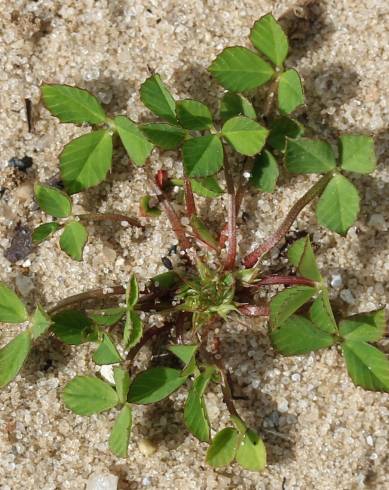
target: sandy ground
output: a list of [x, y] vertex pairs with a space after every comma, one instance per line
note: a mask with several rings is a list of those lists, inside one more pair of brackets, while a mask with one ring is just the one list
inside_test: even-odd
[[[41, 80], [81, 85], [97, 93], [109, 111], [126, 113], [132, 118], [146, 120], [150, 115], [139, 101], [138, 90], [150, 68], [158, 70], [178, 97], [199, 97], [215, 109], [219, 89], [205, 69], [224, 45], [245, 44], [251, 23], [271, 9], [277, 17], [284, 14], [293, 34], [293, 51], [288, 63], [298, 68], [304, 79], [309, 110], [302, 116], [320, 134], [333, 139], [341, 131], [361, 131], [375, 134], [380, 164], [374, 175], [354, 179], [364, 202], [359, 220], [344, 239], [317, 227], [311, 210], [304, 211], [294, 230], [312, 231], [319, 260], [330, 280], [340, 274], [332, 294], [338, 308], [346, 314], [376, 308], [386, 303], [389, 265], [387, 260], [388, 198], [388, 136], [385, 132], [388, 121], [388, 4], [383, 0], [340, 0], [316, 2], [304, 19], [299, 9], [287, 13], [295, 1], [232, 0], [152, 0], [0, 1], [0, 156], [2, 197], [0, 201], [0, 279], [17, 288], [29, 304], [51, 304], [66, 296], [105, 284], [125, 283], [132, 270], [147, 278], [164, 269], [160, 259], [175, 241], [164, 218], [152, 222], [144, 234], [120, 226], [90, 225], [91, 236], [82, 264], [75, 263], [60, 252], [55, 238], [36, 249], [27, 257], [13, 264], [4, 257], [17, 222], [32, 227], [47, 219], [32, 203], [32, 185], [35, 180], [45, 181], [57, 174], [57, 155], [68, 140], [84, 130], [71, 125], [61, 125], [38, 105]], [[126, 461], [109, 455], [106, 443], [115, 413], [83, 418], [64, 410], [60, 396], [61, 386], [74, 375], [97, 371], [90, 359], [90, 348], [68, 349], [48, 339], [39, 342], [20, 377], [0, 394], [0, 490], [26, 490], [83, 489], [92, 472], [117, 474], [120, 489], [213, 489], [314, 490], [389, 489], [389, 395], [366, 393], [353, 386], [335, 349], [315, 355], [285, 359], [273, 353], [258, 324], [232, 324], [223, 331], [224, 349], [238, 389], [251, 400], [238, 402], [238, 408], [249, 423], [263, 434], [269, 450], [269, 466], [261, 476], [234, 466], [216, 472], [204, 464], [205, 447], [185, 432], [180, 411], [185, 397], [182, 392], [153, 408], [136, 408], [134, 433]], [[79, 209], [137, 213], [139, 198], [146, 190], [143, 175], [127, 168], [126, 158], [119, 154], [108, 182], [75, 198]], [[242, 250], [266, 235], [313, 178], [299, 177], [287, 181], [273, 196], [251, 193], [243, 207], [250, 217], [242, 229]], [[219, 392], [206, 395], [215, 429], [228, 421]], [[202, 213], [217, 225], [223, 221], [221, 200], [203, 204]], [[9, 159], [27, 155], [33, 158], [33, 165], [26, 174], [8, 168]], [[34, 106], [34, 131], [28, 132], [23, 99], [30, 98]], [[159, 160], [167, 169], [178, 167], [174, 154], [165, 153]], [[1, 345], [15, 335], [16, 327], [2, 327]]]

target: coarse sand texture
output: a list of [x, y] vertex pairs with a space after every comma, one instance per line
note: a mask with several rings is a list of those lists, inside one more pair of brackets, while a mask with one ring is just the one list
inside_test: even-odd
[[[57, 240], [49, 240], [30, 250], [23, 234], [26, 227], [32, 229], [47, 218], [34, 203], [33, 186], [35, 181], [46, 182], [58, 176], [58, 156], [66, 142], [86, 132], [87, 128], [57, 122], [40, 103], [41, 82], [67, 83], [88, 89], [100, 99], [109, 113], [125, 114], [136, 121], [150, 121], [150, 113], [139, 99], [139, 87], [152, 71], [158, 71], [178, 99], [196, 98], [205, 102], [215, 114], [222, 90], [206, 69], [225, 46], [248, 45], [248, 35], [253, 22], [270, 11], [282, 21], [291, 38], [291, 53], [286, 64], [299, 70], [304, 82], [306, 106], [300, 110], [301, 120], [333, 144], [340, 132], [366, 133], [375, 136], [378, 167], [372, 175], [350, 177], [361, 194], [361, 214], [345, 238], [319, 227], [310, 207], [301, 214], [290, 232], [295, 238], [300, 230], [311, 233], [319, 265], [330, 285], [331, 298], [345, 315], [377, 309], [388, 303], [389, 262], [388, 257], [389, 200], [388, 185], [389, 3], [383, 0], [336, 0], [310, 1], [305, 7], [293, 1], [235, 0], [95, 0], [0, 0], [0, 279], [17, 291], [27, 304], [51, 305], [70, 295], [112, 284], [126, 284], [132, 271], [144, 280], [167, 270], [161, 260], [177, 241], [164, 216], [148, 220], [145, 230], [122, 223], [89, 223], [90, 237], [81, 263], [72, 260], [60, 251]], [[248, 472], [236, 464], [215, 471], [204, 463], [206, 446], [187, 433], [181, 416], [186, 394], [180, 391], [154, 407], [136, 406], [128, 459], [117, 458], [108, 451], [107, 442], [117, 411], [82, 418], [65, 409], [61, 396], [62, 387], [77, 374], [102, 374], [91, 358], [92, 346], [70, 347], [47, 336], [38, 341], [25, 367], [15, 381], [0, 392], [0, 490], [77, 490], [91, 487], [96, 475], [111, 475], [110, 482], [119, 489], [201, 489], [316, 490], [389, 489], [389, 395], [361, 390], [353, 385], [335, 348], [304, 356], [283, 357], [274, 352], [264, 331], [264, 322], [252, 321], [228, 323], [221, 333], [223, 356], [231, 371], [237, 392], [246, 398], [235, 402], [246, 422], [262, 434], [268, 450], [268, 466], [262, 474]], [[145, 171], [128, 166], [128, 159], [119, 151], [107, 181], [73, 197], [76, 214], [88, 212], [114, 212], [138, 216], [140, 199], [147, 191]], [[274, 194], [251, 192], [243, 202], [244, 220], [239, 215], [241, 252], [269, 235], [289, 208], [318, 177], [301, 175], [282, 180]], [[205, 396], [210, 416], [218, 429], [229, 423], [220, 392], [211, 388]], [[224, 198], [200, 202], [201, 215], [219, 229], [224, 219]], [[152, 153], [152, 166], [180, 173], [174, 152]], [[14, 337], [19, 327], [9, 325], [0, 332], [1, 347]], [[9, 250], [16, 228], [23, 256], [19, 260]], [[31, 99], [33, 128], [29, 132], [24, 99]], [[280, 244], [265, 264], [279, 262]], [[380, 347], [389, 354], [389, 343], [384, 339]], [[148, 357], [140, 355], [139, 366]]]

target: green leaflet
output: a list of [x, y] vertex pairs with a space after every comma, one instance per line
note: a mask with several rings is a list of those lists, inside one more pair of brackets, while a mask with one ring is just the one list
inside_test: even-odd
[[72, 208], [72, 204], [69, 196], [65, 193], [53, 187], [37, 183], [34, 187], [35, 195], [37, 201], [42, 210], [48, 214], [55, 217], [59, 218], [63, 218], [67, 217], [71, 214]]
[[311, 306], [309, 311], [309, 315], [312, 322], [321, 330], [325, 331], [329, 333], [336, 333], [338, 329], [332, 310], [329, 299], [327, 289], [324, 288], [319, 295], [314, 301]]
[[126, 402], [129, 388], [131, 382], [130, 377], [128, 371], [121, 367], [113, 367], [113, 372], [115, 383], [116, 392], [117, 392], [119, 400], [122, 404]]
[[271, 332], [271, 339], [274, 347], [281, 353], [287, 356], [294, 355], [299, 355], [329, 347], [334, 344], [335, 340], [333, 336], [326, 332], [317, 328], [314, 324], [304, 317], [299, 315], [292, 315], [285, 320], [279, 327]]
[[30, 332], [27, 330], [18, 335], [6, 345], [0, 349], [0, 388], [4, 387], [16, 377], [21, 369], [31, 349], [31, 339]]
[[77, 261], [82, 261], [83, 250], [88, 238], [88, 234], [84, 226], [79, 222], [74, 221], [66, 224], [62, 233], [59, 241], [61, 249], [65, 252], [68, 256]]
[[313, 296], [316, 292], [316, 288], [299, 285], [284, 289], [273, 298], [272, 299], [270, 305], [270, 320], [273, 326], [277, 327], [282, 324], [295, 312]]
[[55, 116], [59, 118], [62, 123], [72, 123], [81, 124], [85, 122], [92, 124], [100, 124], [105, 122], [106, 116], [103, 109], [97, 99], [86, 90], [65, 85], [53, 84], [43, 84], [41, 88], [43, 101], [48, 110]]
[[340, 155], [340, 161], [341, 167], [345, 170], [365, 174], [373, 172], [376, 166], [376, 159], [374, 147], [374, 139], [365, 135], [343, 135], [339, 137]]
[[256, 120], [256, 113], [254, 108], [250, 101], [245, 97], [243, 95], [234, 93], [228, 92], [223, 97], [221, 101], [220, 108], [220, 116], [223, 122], [233, 117], [241, 115]]
[[50, 237], [50, 236], [61, 228], [61, 225], [56, 222], [49, 222], [41, 225], [34, 229], [33, 233], [32, 234], [32, 239], [34, 243], [39, 243], [45, 240]]
[[250, 39], [255, 48], [261, 52], [271, 60], [276, 66], [282, 66], [283, 63], [288, 53], [288, 39], [279, 23], [275, 19], [272, 14], [267, 14], [257, 21], [255, 23], [251, 30]]
[[163, 149], [170, 150], [175, 149], [181, 145], [184, 141], [187, 133], [185, 130], [177, 126], [166, 123], [150, 123], [146, 124], [143, 124], [139, 126], [142, 131], [146, 136], [154, 145], [158, 146]]
[[348, 372], [351, 378], [356, 385], [368, 390], [389, 392], [389, 361], [383, 352], [364, 342], [348, 340], [342, 344], [342, 348]]
[[160, 216], [161, 214], [161, 209], [157, 206], [152, 206], [151, 203], [154, 198], [150, 195], [146, 195], [141, 197], [139, 205], [140, 211], [141, 216], [146, 217], [151, 217], [151, 218]]
[[266, 448], [262, 440], [255, 432], [250, 429], [248, 429], [238, 447], [236, 454], [236, 461], [244, 468], [250, 471], [255, 471], [260, 472], [266, 467]]
[[77, 376], [65, 385], [63, 393], [63, 398], [65, 406], [71, 410], [76, 414], [86, 416], [102, 412], [110, 409], [114, 407], [118, 404], [119, 400], [115, 390], [107, 383], [93, 376]]
[[335, 155], [330, 144], [325, 141], [305, 138], [300, 138], [296, 140], [287, 139], [287, 143], [285, 157], [286, 166], [289, 172], [294, 173], [324, 173], [336, 167]]
[[222, 195], [224, 191], [223, 190], [214, 176], [210, 176], [199, 179], [190, 179], [192, 187], [194, 193], [203, 197], [209, 198], [213, 198], [218, 197]]
[[175, 345], [170, 345], [168, 346], [168, 350], [174, 354], [177, 357], [186, 365], [189, 363], [195, 354], [197, 350], [198, 346], [194, 344], [179, 344]]
[[186, 141], [183, 146], [183, 160], [186, 173], [189, 177], [206, 177], [217, 173], [221, 168], [223, 164], [223, 149], [222, 144], [218, 136], [214, 135], [209, 135], [192, 138]]
[[316, 209], [316, 215], [319, 224], [342, 235], [346, 234], [348, 230], [354, 223], [358, 217], [360, 205], [360, 198], [357, 190], [351, 182], [343, 176], [338, 174], [333, 177], [327, 185], [318, 202]]
[[177, 118], [182, 127], [192, 130], [204, 130], [212, 127], [213, 123], [212, 116], [207, 106], [204, 104], [195, 100], [188, 99], [177, 102], [176, 106], [176, 110]]
[[275, 159], [272, 154], [268, 150], [264, 150], [261, 154], [257, 155], [255, 159], [251, 177], [249, 182], [254, 186], [264, 192], [273, 192], [276, 186], [276, 183], [279, 175], [279, 171], [277, 163]]
[[109, 308], [101, 310], [96, 310], [89, 313], [89, 317], [95, 324], [108, 327], [114, 325], [120, 321], [126, 312], [126, 308], [122, 307], [116, 307], [114, 308]]
[[53, 323], [52, 328], [53, 333], [63, 342], [70, 345], [79, 345], [87, 341], [97, 340], [93, 323], [82, 311], [74, 310], [69, 309], [56, 314], [52, 319]]
[[354, 315], [343, 320], [339, 324], [340, 335], [348, 341], [363, 341], [376, 342], [384, 336], [386, 331], [385, 311], [384, 309], [380, 309], [371, 312]]
[[300, 77], [297, 71], [293, 69], [289, 69], [279, 76], [278, 85], [278, 106], [281, 112], [288, 114], [294, 111], [295, 109], [304, 104], [304, 95]]
[[226, 48], [218, 55], [209, 68], [209, 70], [222, 86], [233, 92], [241, 92], [258, 87], [264, 84], [272, 78], [274, 74], [272, 67], [249, 49], [242, 47], [237, 46]]
[[7, 323], [21, 323], [25, 322], [28, 318], [28, 314], [26, 309], [23, 303], [13, 291], [4, 284], [5, 283], [0, 282], [0, 322]]
[[211, 379], [214, 372], [214, 368], [211, 368], [206, 370], [195, 379], [191, 388], [188, 394], [184, 409], [184, 420], [185, 424], [191, 433], [199, 440], [205, 442], [209, 442], [210, 438], [210, 429], [207, 412], [203, 396], [208, 384]]
[[289, 117], [284, 115], [277, 118], [272, 121], [270, 125], [270, 132], [267, 141], [268, 144], [274, 148], [280, 151], [284, 151], [285, 150], [287, 138], [291, 139], [295, 139], [303, 135], [304, 131], [304, 127], [297, 121]]
[[156, 74], [148, 78], [141, 86], [140, 93], [140, 97], [145, 106], [149, 108], [153, 113], [173, 124], [176, 124], [175, 102], [170, 92], [166, 86], [162, 81], [160, 75]]
[[253, 120], [244, 116], [237, 116], [225, 122], [222, 129], [222, 135], [233, 147], [236, 151], [244, 155], [252, 156], [258, 153], [264, 145], [268, 134], [268, 130]]
[[112, 339], [108, 334], [104, 333], [103, 338], [101, 343], [97, 349], [93, 354], [92, 358], [94, 362], [98, 365], [108, 365], [118, 363], [123, 360], [116, 347]]
[[295, 266], [298, 271], [302, 276], [310, 279], [314, 281], [321, 281], [321, 275], [317, 265], [316, 260], [311, 244], [310, 239], [307, 234], [306, 236], [296, 241], [289, 247], [288, 252], [288, 258], [290, 263]]
[[136, 311], [132, 310], [128, 310], [127, 313], [123, 336], [123, 344], [126, 349], [129, 349], [134, 346], [139, 342], [142, 337], [143, 333], [143, 323], [139, 315]]
[[193, 230], [198, 237], [204, 242], [214, 247], [215, 248], [219, 248], [219, 243], [216, 237], [212, 233], [202, 220], [197, 216], [193, 215], [190, 220], [190, 224]]
[[128, 402], [139, 404], [148, 404], [157, 402], [167, 397], [179, 388], [186, 380], [186, 378], [181, 376], [180, 370], [164, 367], [155, 367], [139, 373], [133, 381], [130, 387], [128, 395]]
[[206, 460], [212, 467], [221, 467], [230, 464], [234, 459], [236, 454], [239, 437], [238, 431], [236, 429], [228, 427], [223, 429], [217, 433], [207, 451]]
[[50, 317], [43, 309], [39, 304], [36, 308], [31, 320], [31, 334], [33, 341], [45, 333], [50, 327], [53, 323]]
[[146, 137], [133, 121], [125, 116], [117, 116], [114, 120], [115, 125], [122, 143], [131, 161], [137, 166], [143, 166], [150, 155], [154, 145], [148, 141]]
[[130, 277], [126, 292], [126, 303], [128, 308], [132, 308], [138, 303], [139, 297], [139, 286], [137, 280], [136, 275], [132, 273]]
[[65, 146], [60, 156], [60, 164], [61, 174], [66, 190], [71, 194], [77, 193], [83, 190], [96, 185], [103, 181], [111, 167], [112, 159], [112, 136], [108, 131], [101, 129], [81, 136], [73, 140]]
[[132, 426], [132, 411], [131, 407], [126, 403], [122, 408], [120, 412], [117, 417], [113, 427], [111, 433], [109, 440], [109, 447], [114, 454], [118, 457], [123, 458], [127, 458], [129, 440]]

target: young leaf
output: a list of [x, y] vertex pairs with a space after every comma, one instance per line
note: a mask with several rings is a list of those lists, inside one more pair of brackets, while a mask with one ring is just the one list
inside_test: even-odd
[[79, 415], [87, 416], [108, 410], [116, 406], [119, 402], [116, 391], [107, 383], [96, 377], [90, 376], [76, 376], [69, 382], [66, 385], [63, 392], [64, 405], [75, 413]]
[[39, 304], [36, 308], [31, 320], [32, 325], [31, 330], [32, 339], [34, 340], [42, 335], [49, 329], [53, 322], [50, 317], [43, 309]]
[[176, 345], [172, 345], [168, 346], [168, 350], [174, 354], [177, 357], [186, 365], [187, 365], [195, 354], [197, 350], [198, 346], [194, 344], [193, 345], [189, 344], [180, 344]]
[[319, 329], [329, 333], [336, 333], [338, 329], [332, 310], [329, 299], [327, 289], [323, 289], [318, 297], [314, 301], [311, 306], [309, 311], [309, 315], [311, 320]]
[[60, 223], [54, 222], [49, 222], [41, 225], [34, 229], [32, 235], [32, 241], [35, 243], [39, 243], [45, 240], [51, 236], [54, 232], [58, 231], [61, 227]]
[[27, 330], [18, 335], [6, 345], [0, 349], [0, 388], [3, 388], [15, 378], [21, 369], [31, 349], [31, 339], [30, 332]]
[[126, 308], [122, 307], [117, 307], [115, 308], [109, 308], [101, 310], [97, 310], [89, 313], [89, 317], [95, 324], [108, 327], [114, 325], [120, 321], [126, 312]]
[[295, 139], [303, 135], [304, 131], [304, 127], [297, 121], [289, 117], [285, 116], [280, 116], [272, 121], [270, 125], [270, 132], [267, 141], [268, 144], [274, 148], [280, 151], [284, 151], [286, 147], [286, 138]]
[[183, 160], [186, 173], [189, 177], [206, 177], [217, 173], [223, 165], [223, 149], [222, 144], [218, 136], [214, 135], [208, 135], [193, 138], [186, 141], [183, 146]]
[[28, 314], [26, 309], [23, 303], [13, 291], [7, 287], [4, 283], [0, 282], [0, 322], [7, 323], [21, 323], [25, 322], [28, 318]]
[[68, 256], [77, 261], [82, 261], [83, 250], [88, 238], [88, 233], [84, 226], [79, 222], [74, 221], [67, 224], [65, 226], [61, 236], [59, 242], [61, 248]]
[[140, 209], [140, 215], [144, 217], [157, 217], [161, 215], [161, 209], [157, 206], [153, 205], [152, 207], [151, 203], [156, 199], [150, 195], [146, 195], [141, 197], [139, 205]]
[[298, 271], [302, 276], [310, 279], [314, 281], [321, 281], [321, 275], [318, 268], [316, 263], [316, 259], [312, 248], [309, 236], [308, 235], [296, 241], [289, 247], [288, 252], [288, 258], [290, 263], [296, 267]]
[[145, 106], [149, 108], [153, 113], [173, 124], [176, 124], [175, 102], [170, 92], [166, 86], [162, 81], [159, 75], [155, 74], [148, 78], [141, 86], [140, 93], [140, 97]]
[[188, 99], [177, 102], [176, 106], [176, 110], [177, 118], [179, 122], [184, 128], [192, 130], [204, 130], [210, 128], [213, 124], [212, 116], [207, 106], [204, 104], [195, 100]]
[[223, 194], [223, 190], [218, 183], [215, 177], [211, 176], [199, 180], [195, 179], [190, 179], [192, 187], [193, 192], [198, 195], [204, 197], [209, 198], [213, 198], [221, 196]]
[[36, 199], [41, 209], [50, 215], [59, 218], [63, 218], [67, 217], [71, 214], [72, 208], [72, 204], [70, 199], [68, 195], [61, 191], [53, 187], [37, 183], [34, 188], [35, 194]]
[[276, 161], [272, 154], [269, 151], [265, 150], [262, 153], [256, 156], [250, 180], [250, 183], [257, 188], [264, 192], [272, 192], [274, 191], [279, 174], [278, 166]]
[[278, 326], [282, 324], [295, 312], [303, 305], [316, 293], [316, 289], [308, 286], [299, 285], [284, 289], [271, 300], [270, 307], [270, 318], [271, 322], [274, 326]]
[[113, 367], [113, 373], [115, 382], [115, 386], [118, 396], [120, 402], [125, 403], [127, 399], [128, 392], [131, 381], [128, 371], [120, 367]]
[[233, 147], [236, 151], [244, 155], [252, 156], [258, 153], [264, 145], [268, 134], [268, 130], [253, 120], [244, 116], [237, 116], [231, 119], [230, 119], [223, 125], [222, 134]]
[[97, 339], [94, 333], [93, 323], [83, 312], [76, 310], [66, 310], [56, 314], [52, 319], [53, 321], [52, 329], [53, 333], [63, 342], [70, 345], [79, 345], [85, 342]]
[[148, 404], [157, 402], [167, 397], [179, 388], [186, 380], [186, 378], [181, 376], [180, 370], [178, 370], [166, 367], [153, 367], [138, 374], [135, 378], [130, 387], [128, 395], [128, 402], [139, 404]]
[[226, 48], [218, 55], [209, 68], [209, 70], [212, 74], [224, 88], [233, 92], [243, 92], [255, 88], [264, 84], [272, 78], [274, 74], [273, 67], [250, 50], [244, 47], [235, 46]]
[[230, 464], [234, 459], [236, 454], [239, 437], [238, 431], [236, 429], [228, 427], [223, 429], [217, 433], [207, 451], [206, 460], [212, 467], [221, 467]]
[[186, 426], [193, 435], [202, 442], [209, 442], [210, 438], [210, 430], [207, 412], [203, 396], [206, 388], [215, 370], [211, 369], [199, 375], [194, 381], [187, 398], [184, 409], [184, 421]]
[[167, 123], [148, 123], [140, 126], [140, 128], [149, 140], [155, 145], [163, 149], [170, 150], [176, 149], [178, 147], [184, 142], [187, 132], [179, 126], [172, 125]]
[[223, 97], [221, 101], [220, 110], [220, 118], [224, 121], [236, 116], [242, 115], [252, 119], [256, 121], [256, 113], [254, 108], [250, 101], [245, 97], [243, 95], [234, 93], [228, 92]]
[[127, 312], [126, 322], [125, 324], [123, 336], [123, 343], [125, 348], [129, 349], [138, 343], [142, 337], [143, 333], [143, 323], [139, 315], [136, 311], [130, 309]]
[[111, 338], [108, 334], [104, 333], [103, 335], [103, 339], [101, 343], [97, 349], [93, 354], [92, 358], [94, 362], [98, 365], [106, 365], [118, 363], [123, 360]]
[[346, 234], [348, 230], [356, 220], [359, 213], [360, 203], [360, 198], [357, 190], [349, 180], [341, 175], [335, 175], [330, 181], [326, 187], [319, 200], [316, 209], [316, 215], [319, 224], [342, 235]]
[[109, 440], [109, 447], [112, 452], [118, 457], [125, 458], [127, 457], [129, 440], [131, 431], [132, 423], [132, 412], [131, 407], [126, 403], [122, 408], [114, 424]]
[[334, 344], [335, 340], [333, 336], [317, 328], [314, 324], [304, 317], [299, 315], [292, 315], [276, 329], [271, 332], [271, 339], [274, 347], [281, 353], [287, 356], [304, 354], [324, 348], [326, 348]]
[[105, 179], [107, 172], [111, 169], [112, 153], [112, 136], [108, 131], [102, 129], [81, 136], [73, 140], [65, 146], [60, 156], [60, 162], [61, 176], [67, 191], [71, 194], [77, 193], [84, 189], [97, 185]]
[[190, 224], [193, 230], [198, 237], [204, 242], [215, 248], [219, 248], [219, 244], [217, 239], [212, 233], [209, 229], [204, 223], [198, 216], [193, 215], [190, 220]]
[[41, 90], [44, 103], [48, 110], [55, 116], [59, 118], [62, 123], [72, 123], [81, 124], [85, 122], [92, 124], [100, 124], [106, 122], [106, 116], [103, 109], [97, 99], [86, 90], [65, 85], [51, 84], [43, 84]]
[[285, 160], [286, 166], [289, 172], [294, 173], [324, 173], [336, 167], [335, 155], [330, 144], [325, 141], [305, 138], [300, 138], [296, 140], [287, 139], [287, 143], [286, 147]]
[[384, 308], [367, 313], [358, 314], [342, 320], [339, 324], [340, 334], [348, 341], [365, 341], [376, 342], [384, 336], [386, 331], [385, 311]]
[[116, 116], [114, 120], [115, 126], [118, 132], [121, 141], [131, 161], [137, 166], [143, 166], [150, 154], [153, 148], [153, 144], [149, 142], [145, 136], [135, 123], [125, 116]]
[[267, 14], [256, 22], [251, 30], [250, 39], [255, 48], [266, 56], [276, 65], [281, 67], [288, 53], [288, 39], [279, 23], [275, 19], [272, 14]]
[[175, 271], [169, 271], [157, 275], [152, 278], [151, 277], [151, 281], [155, 287], [161, 290], [169, 290], [175, 286], [177, 286], [181, 281], [180, 277], [179, 277]]
[[288, 114], [294, 111], [298, 107], [304, 104], [304, 95], [301, 80], [299, 75], [297, 71], [293, 69], [289, 69], [280, 75], [278, 83], [278, 106], [280, 111]]
[[126, 294], [126, 300], [127, 308], [128, 308], [132, 309], [137, 303], [139, 299], [139, 286], [137, 280], [136, 275], [132, 273], [130, 277], [129, 283], [127, 287]]
[[236, 454], [236, 461], [244, 468], [250, 471], [255, 471], [260, 472], [266, 467], [266, 448], [262, 440], [255, 432], [250, 429], [248, 429], [238, 447]]
[[355, 385], [360, 386], [367, 390], [389, 392], [389, 361], [383, 352], [364, 342], [348, 340], [342, 344], [342, 348], [348, 372]]
[[374, 146], [374, 141], [371, 137], [364, 135], [343, 135], [339, 137], [340, 153], [340, 159], [341, 167], [345, 170], [365, 174], [373, 172], [376, 166], [376, 160]]

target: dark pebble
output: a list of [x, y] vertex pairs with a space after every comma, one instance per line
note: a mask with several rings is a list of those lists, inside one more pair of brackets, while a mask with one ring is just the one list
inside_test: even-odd
[[24, 156], [23, 158], [19, 158], [15, 157], [11, 158], [8, 162], [8, 165], [24, 172], [33, 165], [33, 160], [32, 158], [28, 156]]
[[12, 263], [25, 259], [32, 251], [33, 247], [31, 233], [31, 231], [28, 227], [18, 224], [14, 231], [14, 234], [12, 238], [10, 246], [4, 253], [4, 257]]
[[171, 261], [168, 257], [164, 256], [166, 257], [162, 257], [162, 259], [161, 259], [163, 264], [168, 270], [172, 270], [173, 269], [173, 265]]

